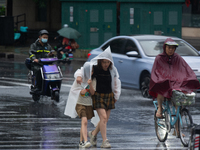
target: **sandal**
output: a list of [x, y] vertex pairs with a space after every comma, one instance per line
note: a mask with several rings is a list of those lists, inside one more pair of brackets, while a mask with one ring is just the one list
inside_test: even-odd
[[156, 113], [156, 117], [158, 118], [162, 118], [163, 116], [162, 117], [162, 112], [158, 111]]

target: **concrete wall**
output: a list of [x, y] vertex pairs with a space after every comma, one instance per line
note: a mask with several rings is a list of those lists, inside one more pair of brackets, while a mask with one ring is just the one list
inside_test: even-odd
[[182, 37], [187, 37], [196, 38], [200, 38], [200, 28], [194, 28], [190, 27], [192, 28], [188, 27], [182, 27]]
[[200, 41], [199, 43], [200, 39], [200, 28], [186, 27], [182, 27], [182, 39], [186, 40], [188, 43], [189, 43], [199, 51], [200, 51]]
[[[47, 22], [42, 22], [36, 21], [36, 5], [34, 1], [32, 0], [13, 0], [13, 16], [16, 16], [21, 14], [26, 13], [26, 24], [29, 28], [30, 29], [40, 29], [44, 28], [48, 30], [57, 30], [61, 28], [61, 4], [59, 0], [54, 0], [48, 1], [48, 6], [51, 6], [47, 8]], [[18, 25], [21, 26], [23, 26], [23, 23], [22, 23]], [[50, 15], [50, 11], [51, 13], [53, 15]]]

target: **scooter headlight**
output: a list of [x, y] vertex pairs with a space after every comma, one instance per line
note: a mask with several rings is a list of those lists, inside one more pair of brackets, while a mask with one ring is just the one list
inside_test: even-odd
[[60, 78], [60, 74], [48, 74], [46, 75], [47, 79], [59, 79]]
[[56, 79], [60, 78], [60, 74], [54, 74], [54, 78]]

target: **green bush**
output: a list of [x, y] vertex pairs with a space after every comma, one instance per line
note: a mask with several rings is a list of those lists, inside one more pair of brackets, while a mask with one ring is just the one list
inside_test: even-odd
[[3, 15], [5, 15], [5, 6], [1, 6], [3, 7], [0, 7], [0, 16]]

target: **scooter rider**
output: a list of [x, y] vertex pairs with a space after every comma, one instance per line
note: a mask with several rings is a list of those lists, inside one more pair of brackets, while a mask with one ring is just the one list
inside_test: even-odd
[[36, 77], [36, 89], [34, 89], [34, 92], [39, 91], [41, 91], [42, 87], [42, 83], [41, 70], [40, 72], [41, 65], [39, 65], [39, 59], [41, 58], [45, 58], [53, 56], [53, 54], [51, 52], [52, 48], [51, 47], [47, 42], [48, 42], [48, 36], [49, 34], [47, 30], [41, 30], [39, 33], [39, 38], [34, 42], [36, 43], [31, 44], [29, 52], [29, 55], [32, 62], [35, 62], [33, 63], [32, 64], [31, 69], [35, 75]]

